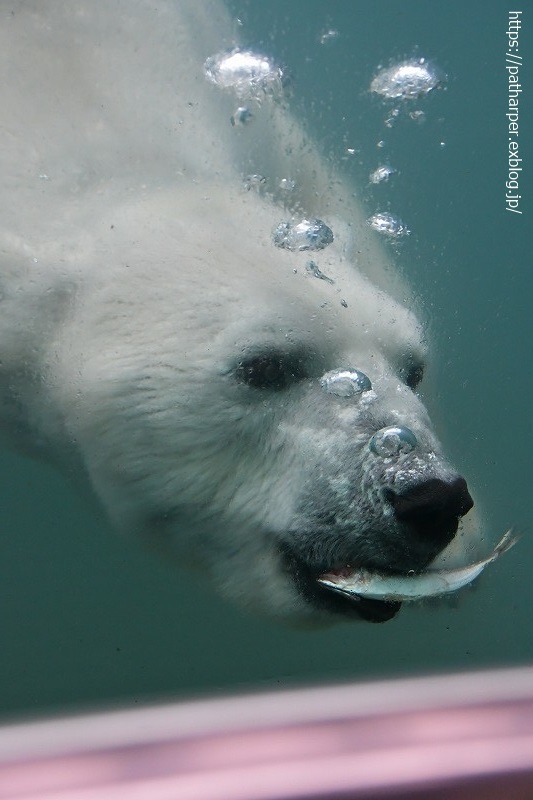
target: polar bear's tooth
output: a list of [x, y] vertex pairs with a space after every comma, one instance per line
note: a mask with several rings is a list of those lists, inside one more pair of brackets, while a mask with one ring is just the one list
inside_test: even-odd
[[413, 601], [451, 593], [469, 584], [483, 571], [486, 566], [508, 550], [516, 543], [517, 539], [509, 529], [490, 554], [484, 559], [464, 567], [448, 570], [429, 570], [423, 573], [403, 576], [382, 574], [358, 568], [350, 576], [327, 574], [319, 578], [318, 582], [331, 590], [347, 595], [387, 601]]

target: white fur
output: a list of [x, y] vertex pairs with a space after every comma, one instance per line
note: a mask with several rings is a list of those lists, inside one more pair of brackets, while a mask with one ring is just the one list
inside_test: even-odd
[[[212, 577], [224, 593], [269, 613], [305, 620], [328, 615], [305, 601], [280, 558], [279, 541], [335, 563], [353, 552], [381, 558], [382, 543], [369, 537], [381, 525], [394, 526], [380, 490], [386, 485], [406, 486], [415, 479], [452, 476], [419, 398], [401, 382], [402, 366], [425, 358], [424, 334], [410, 309], [410, 296], [379, 247], [350, 191], [332, 172], [282, 105], [265, 97], [250, 126], [239, 130], [228, 123], [237, 99], [204, 80], [204, 58], [234, 44], [232, 22], [218, 4], [185, 0], [10, 0], [1, 9], [0, 50], [5, 68], [0, 85], [3, 118], [0, 148], [2, 215], [0, 234], [0, 420], [6, 437], [19, 448], [48, 459], [87, 480], [119, 528], [145, 536]], [[309, 377], [279, 393], [247, 387], [235, 379], [235, 366], [249, 349], [284, 349], [301, 348], [310, 356]], [[272, 228], [292, 215], [319, 216], [333, 228], [336, 241], [320, 254], [291, 253], [272, 246]], [[366, 444], [373, 429], [399, 423], [414, 430], [421, 446], [413, 456], [387, 461], [371, 455]], [[374, 391], [360, 401], [337, 398], [321, 390], [318, 377], [327, 369], [354, 365], [371, 377]], [[267, 192], [243, 191], [241, 178], [251, 172], [267, 176]], [[333, 509], [343, 529], [317, 527], [315, 511]], [[277, 187], [281, 178], [292, 177], [297, 187], [288, 207]], [[313, 277], [304, 266], [311, 256], [334, 284]]]

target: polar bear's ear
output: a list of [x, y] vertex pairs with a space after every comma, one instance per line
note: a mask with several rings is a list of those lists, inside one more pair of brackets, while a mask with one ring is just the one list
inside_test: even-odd
[[282, 390], [297, 382], [309, 377], [305, 358], [303, 353], [282, 351], [273, 349], [259, 353], [243, 359], [239, 362], [234, 373], [237, 380], [255, 389]]

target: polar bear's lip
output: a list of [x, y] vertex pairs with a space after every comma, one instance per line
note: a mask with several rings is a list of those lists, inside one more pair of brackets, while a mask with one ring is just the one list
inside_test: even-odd
[[401, 602], [369, 598], [333, 591], [330, 587], [320, 584], [320, 578], [326, 574], [325, 567], [320, 570], [312, 567], [302, 556], [297, 554], [286, 542], [279, 541], [278, 546], [287, 571], [303, 599], [320, 612], [326, 612], [345, 617], [379, 623], [387, 621], [396, 615], [401, 607]]

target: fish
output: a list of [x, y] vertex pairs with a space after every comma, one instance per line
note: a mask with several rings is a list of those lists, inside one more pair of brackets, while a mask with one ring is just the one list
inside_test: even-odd
[[493, 562], [515, 545], [519, 538], [509, 529], [486, 558], [462, 567], [451, 569], [428, 570], [418, 573], [404, 575], [379, 573], [362, 568], [357, 568], [348, 575], [344, 574], [326, 573], [317, 578], [318, 583], [331, 590], [355, 599], [362, 597], [390, 602], [413, 601], [450, 594], [468, 585], [478, 577], [488, 564]]

